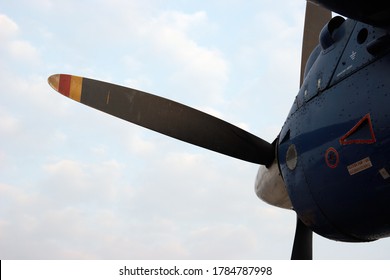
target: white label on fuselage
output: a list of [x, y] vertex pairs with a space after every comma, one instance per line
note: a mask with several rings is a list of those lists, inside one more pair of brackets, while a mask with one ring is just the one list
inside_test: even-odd
[[390, 178], [390, 174], [388, 172], [385, 168], [383, 168], [379, 170], [379, 172], [385, 180], [389, 178]]
[[365, 170], [372, 167], [372, 164], [369, 157], [367, 157], [359, 161], [347, 166], [348, 171], [350, 175], [353, 175]]

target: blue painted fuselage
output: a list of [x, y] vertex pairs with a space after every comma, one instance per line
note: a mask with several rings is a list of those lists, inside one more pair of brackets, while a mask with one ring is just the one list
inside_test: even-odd
[[334, 18], [322, 32], [320, 45], [313, 53], [309, 60], [304, 81], [279, 136], [278, 154], [279, 166], [295, 211], [303, 222], [319, 234], [331, 239], [352, 242], [370, 241], [390, 236], [390, 52], [390, 40], [386, 30], [348, 19]]

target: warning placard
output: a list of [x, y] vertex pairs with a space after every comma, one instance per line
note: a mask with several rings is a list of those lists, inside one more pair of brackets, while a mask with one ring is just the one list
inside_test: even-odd
[[353, 175], [365, 170], [371, 167], [372, 167], [372, 165], [371, 161], [369, 157], [367, 157], [359, 161], [347, 166], [348, 171], [350, 175]]

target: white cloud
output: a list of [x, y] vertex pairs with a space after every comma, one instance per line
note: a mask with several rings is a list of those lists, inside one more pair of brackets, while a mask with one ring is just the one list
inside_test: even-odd
[[[31, 65], [31, 64], [37, 66], [40, 59], [39, 53], [35, 47], [29, 42], [25, 40], [19, 39], [20, 33], [20, 27], [10, 18], [6, 15], [0, 13], [0, 58], [5, 61], [11, 61], [7, 63], [8, 65], [17, 62], [19, 66], [19, 63], [23, 62], [24, 67]], [[10, 67], [11, 69], [16, 67]]]
[[156, 21], [156, 23], [152, 24], [153, 26], [160, 25], [161, 23], [172, 26], [175, 26], [176, 29], [182, 31], [180, 32], [185, 32], [194, 27], [198, 26], [203, 26], [207, 20], [207, 14], [203, 11], [196, 12], [192, 14], [186, 14], [181, 12], [175, 11], [167, 11], [162, 13], [160, 17]]
[[0, 108], [0, 132], [4, 137], [5, 135], [6, 134], [11, 135], [15, 135], [20, 129], [21, 124], [19, 119], [13, 115], [7, 112], [6, 112]]
[[3, 42], [8, 39], [14, 37], [17, 33], [19, 29], [18, 25], [11, 19], [6, 15], [4, 14], [0, 14], [0, 42]]
[[156, 150], [156, 146], [155, 142], [150, 141], [145, 137], [143, 137], [141, 133], [141, 129], [137, 128], [139, 129], [135, 129], [131, 130], [131, 132], [127, 134], [125, 139], [124, 140], [126, 144], [125, 144], [129, 149], [130, 151], [134, 153], [138, 156], [147, 156], [155, 152]]
[[[246, 226], [233, 224], [219, 224], [214, 226], [209, 226], [194, 230], [191, 235], [194, 253], [195, 258], [203, 259], [206, 254], [211, 259], [235, 259], [251, 255], [258, 249], [259, 245], [256, 234]], [[241, 236], [238, 240], [237, 236]]]
[[15, 40], [10, 42], [8, 46], [8, 50], [11, 56], [20, 61], [22, 61], [26, 63], [37, 63], [39, 60], [39, 54], [36, 48], [30, 43], [26, 41], [20, 40]]
[[210, 102], [215, 102], [220, 101], [222, 93], [227, 82], [229, 69], [227, 61], [223, 57], [222, 53], [216, 49], [199, 45], [197, 42], [190, 38], [187, 32], [190, 28], [200, 24], [205, 26], [207, 17], [204, 12], [195, 13], [191, 15], [176, 12], [164, 13], [157, 18], [147, 23], [142, 29], [143, 40], [150, 41], [150, 48], [161, 57], [165, 57], [163, 62], [176, 65], [170, 77], [170, 83], [174, 84], [178, 86], [178, 90], [190, 95], [192, 99], [199, 100], [203, 99]]

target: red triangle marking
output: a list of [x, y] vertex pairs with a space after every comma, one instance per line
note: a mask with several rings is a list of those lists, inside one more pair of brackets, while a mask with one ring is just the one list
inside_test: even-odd
[[[343, 136], [341, 137], [339, 141], [341, 145], [356, 144], [371, 144], [376, 142], [376, 139], [371, 120], [370, 114], [368, 113], [349, 131]], [[368, 125], [369, 132], [370, 136], [370, 138], [366, 138], [362, 139], [358, 138], [350, 139], [352, 135], [361, 129], [364, 125]]]

